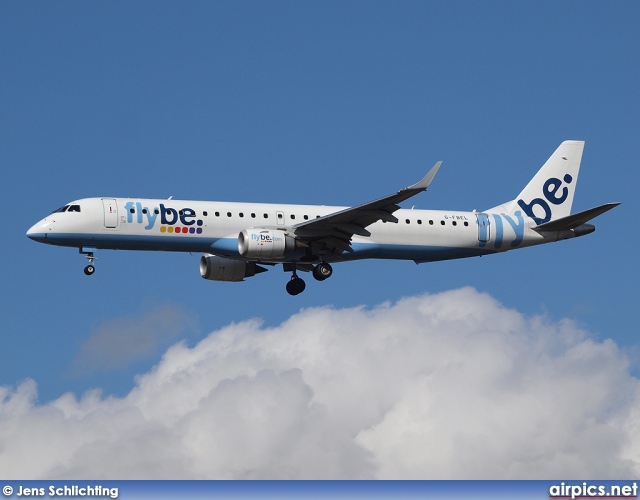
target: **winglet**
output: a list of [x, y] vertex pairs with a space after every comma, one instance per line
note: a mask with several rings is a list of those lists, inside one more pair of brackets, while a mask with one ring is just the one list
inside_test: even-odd
[[417, 190], [422, 191], [427, 189], [431, 183], [442, 163], [442, 161], [438, 161], [430, 170], [424, 177], [424, 178], [417, 183], [404, 189], [408, 190]]

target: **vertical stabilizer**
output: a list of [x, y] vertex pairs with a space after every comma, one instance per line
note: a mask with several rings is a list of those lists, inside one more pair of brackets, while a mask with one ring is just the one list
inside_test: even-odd
[[512, 213], [520, 211], [526, 216], [534, 220], [537, 225], [570, 215], [585, 141], [564, 141], [556, 150], [515, 200], [502, 206]]

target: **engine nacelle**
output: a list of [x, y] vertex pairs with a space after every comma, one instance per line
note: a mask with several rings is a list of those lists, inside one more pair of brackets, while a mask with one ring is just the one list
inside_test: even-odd
[[235, 282], [243, 281], [245, 277], [249, 277], [268, 270], [253, 262], [249, 262], [227, 258], [209, 254], [203, 254], [200, 260], [200, 271], [201, 275], [204, 279], [220, 281]]
[[241, 232], [238, 237], [238, 252], [244, 257], [261, 259], [278, 258], [294, 251], [296, 247], [296, 243], [294, 238], [282, 231], [256, 228], [258, 229], [246, 229]]

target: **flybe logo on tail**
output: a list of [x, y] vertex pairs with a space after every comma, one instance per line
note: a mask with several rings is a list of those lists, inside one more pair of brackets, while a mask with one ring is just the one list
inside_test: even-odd
[[[557, 178], [552, 177], [545, 182], [542, 189], [544, 198], [535, 198], [528, 204], [524, 202], [521, 198], [517, 202], [527, 216], [531, 218], [538, 224], [542, 224], [551, 220], [552, 212], [549, 203], [556, 205], [562, 205], [569, 195], [569, 188], [563, 185], [563, 181]], [[537, 216], [534, 212], [534, 206], [540, 207], [544, 213], [544, 217]], [[573, 180], [571, 175], [567, 174], [562, 178], [566, 184], [571, 184]]]

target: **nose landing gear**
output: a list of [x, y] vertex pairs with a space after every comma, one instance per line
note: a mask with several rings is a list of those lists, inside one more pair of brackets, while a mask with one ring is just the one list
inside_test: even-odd
[[81, 247], [78, 252], [82, 254], [88, 259], [89, 263], [84, 269], [84, 271], [85, 275], [90, 276], [94, 274], [95, 270], [94, 261], [97, 259], [91, 251], [87, 252], [83, 251]]

